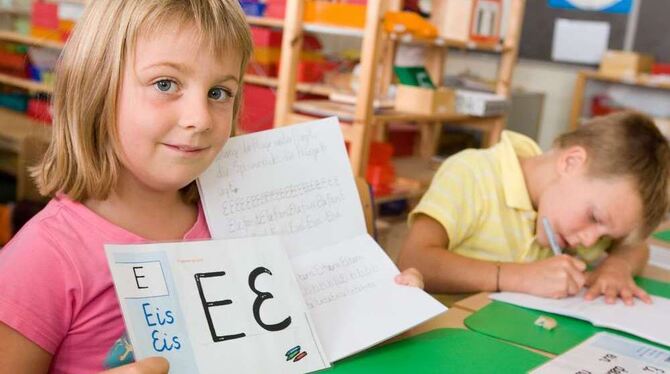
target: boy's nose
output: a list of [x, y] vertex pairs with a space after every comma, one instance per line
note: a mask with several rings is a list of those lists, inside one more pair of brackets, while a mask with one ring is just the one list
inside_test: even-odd
[[596, 227], [588, 227], [580, 232], [580, 239], [582, 246], [589, 247], [593, 245], [597, 242], [599, 238], [599, 234]]

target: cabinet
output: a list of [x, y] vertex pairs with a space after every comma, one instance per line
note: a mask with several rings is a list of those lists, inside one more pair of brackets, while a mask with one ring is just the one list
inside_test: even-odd
[[[403, 42], [425, 47], [426, 65], [434, 82], [442, 82], [448, 50], [455, 49], [493, 53], [499, 55], [499, 67], [495, 93], [509, 97], [511, 80], [518, 53], [518, 47], [525, 0], [510, 0], [505, 38], [501, 43], [454, 40], [440, 38], [436, 40], [409, 39], [384, 32], [382, 26], [385, 12], [402, 9], [402, 1], [367, 0], [364, 29], [346, 27], [311, 24], [303, 22], [306, 8], [306, 0], [287, 0], [286, 17], [283, 23], [282, 49], [277, 87], [277, 102], [275, 112], [275, 126], [282, 126], [314, 119], [320, 116], [335, 115], [341, 119], [344, 138], [349, 144], [349, 151], [352, 169], [356, 176], [365, 177], [371, 140], [384, 138], [386, 125], [393, 122], [409, 122], [417, 124], [420, 130], [420, 151], [415, 163], [404, 159], [401, 167], [396, 167], [399, 183], [397, 191], [403, 194], [420, 195], [428, 184], [432, 175], [428, 159], [434, 153], [443, 123], [470, 125], [486, 131], [487, 145], [496, 144], [505, 123], [504, 116], [482, 118], [455, 113], [427, 115], [408, 113], [392, 109], [374, 110], [373, 102], [393, 81], [393, 64], [398, 46]], [[354, 105], [348, 105], [322, 100], [299, 101], [295, 94], [301, 90], [296, 80], [296, 71], [304, 35], [309, 32], [318, 32], [362, 38], [359, 85]], [[406, 170], [419, 177], [401, 174]], [[407, 191], [403, 186], [419, 186]], [[416, 180], [418, 184], [404, 182]]]
[[670, 118], [670, 96], [670, 81], [660, 76], [655, 76], [647, 74], [641, 74], [624, 78], [603, 74], [597, 71], [586, 70], [578, 72], [573, 97], [569, 126], [570, 130], [576, 129], [582, 122], [594, 116], [605, 114], [610, 110], [615, 109], [606, 103], [600, 103], [604, 100], [608, 100], [607, 92], [612, 89], [631, 88], [633, 91], [631, 95], [627, 95], [625, 102], [621, 99], [618, 104], [622, 108], [635, 109], [646, 113], [655, 118], [657, 124], [667, 138], [670, 134], [670, 125], [668, 118]]

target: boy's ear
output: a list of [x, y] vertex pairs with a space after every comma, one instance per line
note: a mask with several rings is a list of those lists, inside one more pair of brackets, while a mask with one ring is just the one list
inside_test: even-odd
[[572, 146], [567, 148], [560, 150], [558, 161], [558, 170], [560, 174], [571, 174], [582, 170], [586, 165], [588, 155], [584, 147], [578, 146]]

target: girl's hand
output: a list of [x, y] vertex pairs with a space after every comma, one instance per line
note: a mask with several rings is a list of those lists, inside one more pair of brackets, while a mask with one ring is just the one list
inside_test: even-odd
[[423, 289], [424, 287], [423, 277], [421, 273], [417, 269], [413, 268], [408, 268], [396, 276], [394, 279], [397, 284], [415, 287]]
[[648, 293], [636, 285], [633, 278], [631, 268], [624, 260], [616, 258], [608, 258], [593, 272], [587, 275], [586, 284], [589, 288], [584, 297], [587, 300], [592, 300], [603, 294], [606, 304], [614, 304], [619, 296], [626, 305], [633, 305], [635, 297], [650, 305], [652, 301]]
[[[564, 254], [543, 260], [531, 263], [512, 266], [506, 265], [501, 271], [501, 286], [502, 290], [518, 291], [544, 297], [555, 298], [562, 298], [577, 294], [585, 284], [585, 278], [584, 271], [586, 268], [586, 264], [580, 260]], [[507, 279], [512, 279], [512, 284], [506, 282]], [[518, 272], [514, 270], [516, 266], [519, 266]]]
[[167, 374], [169, 370], [169, 363], [164, 357], [150, 357], [131, 364], [124, 365], [116, 368], [104, 371], [98, 374]]

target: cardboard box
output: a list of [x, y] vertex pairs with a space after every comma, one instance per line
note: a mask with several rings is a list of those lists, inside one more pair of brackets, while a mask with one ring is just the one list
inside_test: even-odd
[[435, 89], [404, 85], [398, 85], [395, 100], [395, 109], [399, 111], [421, 114], [441, 114], [455, 112], [455, 95], [453, 90], [443, 87], [439, 87]]
[[632, 52], [612, 50], [608, 50], [602, 58], [599, 70], [603, 74], [618, 77], [634, 77], [641, 73], [650, 73], [655, 59], [650, 55], [648, 55]]
[[476, 116], [491, 116], [503, 114], [508, 110], [509, 102], [504, 96], [488, 93], [474, 91], [460, 90], [456, 90], [456, 102], [455, 106], [458, 113]]

